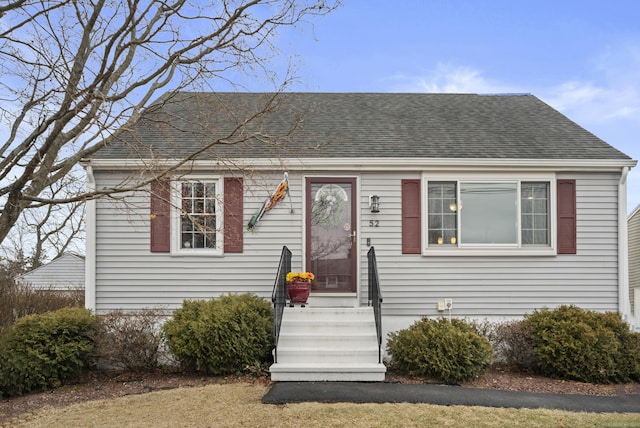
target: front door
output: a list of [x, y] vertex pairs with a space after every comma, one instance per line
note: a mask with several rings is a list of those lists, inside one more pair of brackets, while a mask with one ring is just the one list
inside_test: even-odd
[[356, 265], [357, 248], [356, 183], [356, 178], [314, 178], [306, 179], [306, 263], [307, 269], [316, 275], [315, 285], [313, 289], [313, 293], [355, 293], [357, 288]]

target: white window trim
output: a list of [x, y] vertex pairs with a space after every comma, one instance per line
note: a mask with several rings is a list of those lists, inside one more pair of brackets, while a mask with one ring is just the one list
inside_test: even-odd
[[[195, 256], [220, 257], [224, 255], [224, 219], [222, 198], [224, 194], [224, 181], [222, 177], [214, 176], [187, 175], [171, 181], [171, 256]], [[181, 213], [182, 201], [181, 184], [185, 182], [215, 183], [216, 189], [216, 223], [217, 227], [216, 236], [216, 248], [180, 248], [181, 230]]]
[[[555, 174], [531, 172], [525, 173], [484, 173], [480, 172], [474, 173], [433, 173], [423, 172], [421, 179], [421, 202], [422, 256], [555, 256], [557, 252], [557, 228], [557, 202], [556, 179]], [[428, 185], [430, 181], [443, 181], [456, 182], [457, 199], [459, 202], [460, 182], [517, 182], [517, 200], [520, 201], [521, 182], [549, 182], [549, 224], [550, 246], [523, 246], [521, 242], [521, 208], [519, 202], [517, 209], [518, 233], [517, 244], [465, 244], [458, 241], [458, 245], [428, 245]], [[460, 217], [457, 216], [457, 229], [459, 235], [460, 229]]]

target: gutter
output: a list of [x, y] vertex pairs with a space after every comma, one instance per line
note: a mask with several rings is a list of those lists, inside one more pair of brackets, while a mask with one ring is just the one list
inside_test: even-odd
[[[95, 312], [96, 308], [96, 199], [90, 199], [86, 201], [85, 224], [86, 243], [85, 270], [85, 307]], [[93, 173], [93, 169], [91, 165], [85, 165], [87, 192], [92, 192], [96, 190], [96, 185]]]

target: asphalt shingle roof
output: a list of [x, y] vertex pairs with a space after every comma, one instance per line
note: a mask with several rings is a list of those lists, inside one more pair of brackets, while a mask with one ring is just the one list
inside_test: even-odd
[[[351, 158], [358, 157], [567, 159], [630, 159], [625, 155], [532, 95], [418, 94], [382, 93], [285, 93], [275, 96], [275, 105], [264, 115], [245, 125], [239, 126], [248, 117], [261, 110], [274, 93], [197, 93], [181, 92], [171, 97], [162, 97], [147, 110], [140, 121], [118, 141], [111, 143], [92, 157], [99, 159], [160, 158], [181, 158], [218, 139], [228, 143], [240, 139], [238, 144], [217, 144], [201, 153], [199, 159], [287, 157], [310, 158]], [[258, 132], [259, 139], [246, 137]]]

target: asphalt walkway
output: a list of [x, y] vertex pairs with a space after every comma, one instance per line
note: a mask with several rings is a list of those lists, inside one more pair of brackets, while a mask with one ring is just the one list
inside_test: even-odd
[[640, 395], [631, 395], [611, 397], [580, 395], [531, 393], [468, 388], [458, 386], [431, 384], [406, 384], [382, 382], [278, 382], [263, 396], [262, 402], [266, 404], [279, 404], [303, 402], [321, 402], [332, 403], [341, 402], [364, 403], [422, 403], [448, 406], [453, 405], [510, 408], [553, 409], [577, 412], [620, 413], [640, 413]]

